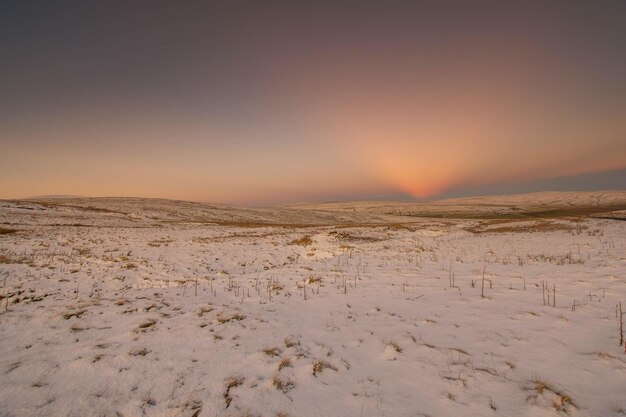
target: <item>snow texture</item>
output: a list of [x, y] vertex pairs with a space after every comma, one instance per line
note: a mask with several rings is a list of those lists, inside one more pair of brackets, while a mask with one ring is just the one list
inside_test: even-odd
[[[0, 416], [312, 416], [626, 416], [626, 354], [619, 344], [618, 302], [626, 303], [626, 222], [588, 217], [469, 219], [407, 217], [393, 211], [367, 211], [362, 204], [343, 210], [318, 207], [282, 208], [242, 208], [160, 200], [75, 198], [0, 202]], [[517, 206], [533, 206], [521, 198], [514, 199]]]

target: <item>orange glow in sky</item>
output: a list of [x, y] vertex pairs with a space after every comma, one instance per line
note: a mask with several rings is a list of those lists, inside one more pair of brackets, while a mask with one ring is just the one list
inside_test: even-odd
[[429, 198], [491, 185], [509, 185], [511, 193], [523, 182], [626, 168], [626, 4], [620, 1], [589, 4], [551, 3], [459, 3], [389, 7], [365, 0], [359, 10], [321, 4], [272, 6], [259, 4], [245, 8], [211, 4], [156, 5], [149, 11], [131, 4], [52, 5], [40, 10], [17, 4], [0, 6], [4, 34], [0, 39], [3, 73], [0, 79], [0, 199], [52, 194], [156, 197], [249, 204], [399, 197]]

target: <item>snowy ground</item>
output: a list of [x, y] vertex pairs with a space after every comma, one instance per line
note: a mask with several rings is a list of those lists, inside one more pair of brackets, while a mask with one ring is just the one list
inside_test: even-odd
[[[626, 354], [620, 345], [616, 304], [621, 300], [626, 311], [626, 222], [585, 218], [526, 220], [490, 220], [412, 219], [360, 213], [233, 208], [154, 200], [105, 200], [57, 202], [0, 202], [0, 416], [509, 416], [626, 416]], [[277, 225], [260, 225], [270, 219]]]

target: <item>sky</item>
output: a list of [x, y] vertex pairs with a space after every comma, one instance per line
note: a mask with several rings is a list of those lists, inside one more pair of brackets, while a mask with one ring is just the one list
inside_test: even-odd
[[626, 1], [338, 1], [328, 2], [220, 1], [49, 1], [7, 0], [0, 3], [0, 199], [44, 195], [118, 196], [153, 197], [257, 205], [295, 202], [392, 198], [425, 199], [490, 192], [509, 193], [546, 189], [626, 189]]

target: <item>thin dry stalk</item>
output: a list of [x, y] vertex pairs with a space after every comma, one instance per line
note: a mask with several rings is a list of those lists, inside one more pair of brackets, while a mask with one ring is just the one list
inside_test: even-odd
[[484, 298], [484, 288], [485, 276], [486, 264], [483, 269], [482, 275], [481, 288], [481, 298]]
[[[619, 321], [620, 325], [619, 334], [619, 339], [620, 341], [619, 346], [621, 346], [624, 344], [623, 327], [623, 316], [622, 305], [621, 300], [618, 305], [619, 306], [618, 311], [619, 309]], [[626, 344], [625, 346], [625, 353], [626, 351]]]

